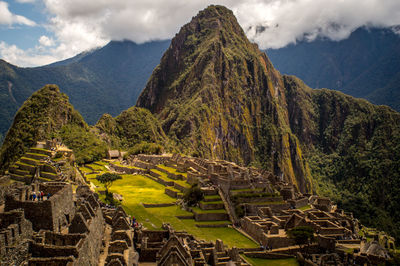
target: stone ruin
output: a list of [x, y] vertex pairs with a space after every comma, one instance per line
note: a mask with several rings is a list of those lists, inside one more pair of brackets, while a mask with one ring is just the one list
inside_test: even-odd
[[163, 224], [163, 230], [147, 230], [137, 229], [135, 233], [134, 243], [140, 254], [139, 258], [139, 262], [153, 262], [160, 266], [179, 265], [185, 266], [194, 265], [198, 266], [203, 265], [249, 265], [239, 255], [238, 249], [234, 247], [230, 249], [226, 248], [221, 240], [217, 240], [215, 244], [211, 242], [199, 241], [191, 235], [183, 231], [175, 231], [172, 227], [167, 224]]
[[[0, 265], [32, 265], [36, 266], [45, 265], [137, 265], [141, 262], [152, 262], [158, 265], [225, 265], [230, 262], [236, 265], [249, 265], [239, 257], [237, 248], [227, 249], [220, 240], [215, 243], [196, 240], [193, 236], [185, 232], [177, 231], [167, 224], [163, 224], [163, 230], [153, 231], [131, 226], [130, 218], [121, 207], [111, 208], [104, 206], [98, 201], [97, 196], [86, 186], [80, 186], [76, 188], [76, 193], [73, 193], [71, 184], [60, 182], [47, 182], [28, 185], [20, 185], [5, 196], [4, 212], [0, 212]], [[37, 200], [33, 201], [29, 196], [31, 192], [40, 190], [52, 195], [49, 199]]]
[[[199, 184], [204, 194], [210, 197], [209, 204], [206, 198], [198, 207], [203, 210], [220, 210], [225, 212], [193, 212], [193, 218], [197, 221], [229, 220], [227, 224], [219, 222], [218, 226], [235, 226], [255, 240], [262, 247], [252, 250], [227, 249], [219, 239], [215, 243], [198, 240], [186, 232], [176, 231], [167, 224], [163, 224], [163, 230], [154, 231], [132, 226], [130, 218], [122, 208], [110, 208], [98, 202], [98, 196], [85, 185], [78, 186], [74, 194], [70, 183], [62, 182], [34, 182], [29, 185], [15, 183], [0, 187], [0, 204], [4, 202], [4, 211], [0, 212], [0, 265], [20, 264], [35, 265], [137, 265], [141, 263], [153, 263], [159, 265], [248, 265], [239, 255], [239, 252], [251, 257], [274, 258], [296, 257], [302, 263], [313, 265], [379, 264], [390, 258], [384, 246], [394, 248], [394, 239], [385, 235], [377, 234], [374, 242], [368, 243], [359, 237], [359, 223], [352, 215], [339, 209], [327, 198], [299, 193], [294, 186], [285, 182], [268, 172], [252, 168], [245, 168], [226, 161], [217, 161], [173, 155], [137, 155], [120, 164], [109, 163], [112, 169], [122, 172], [142, 174], [166, 186], [165, 193], [177, 198], [187, 189], [174, 180], [184, 180], [189, 184]], [[305, 254], [287, 235], [287, 231], [298, 226], [308, 226], [314, 228], [316, 239]], [[50, 194], [51, 198], [33, 202], [29, 197], [33, 191], [43, 191], [45, 195]], [[155, 174], [154, 169], [167, 174], [170, 181], [163, 180]], [[171, 173], [157, 166], [161, 164], [175, 168], [177, 172]], [[343, 251], [348, 245], [357, 247], [353, 255]], [[8, 183], [7, 177], [1, 177], [0, 182]], [[187, 172], [187, 179], [178, 173]], [[245, 212], [240, 215], [237, 213], [240, 208]], [[200, 226], [212, 226], [204, 223]]]
[[[157, 179], [157, 175], [151, 174], [151, 169], [162, 171], [157, 165], [162, 164], [175, 168], [180, 172], [187, 172], [186, 182], [190, 184], [199, 184], [205, 195], [220, 195], [222, 202], [232, 224], [239, 227], [249, 235], [262, 246], [271, 249], [282, 249], [293, 257], [299, 249], [294, 248], [295, 242], [287, 236], [286, 232], [294, 227], [307, 226], [313, 228], [316, 233], [316, 242], [313, 255], [302, 257], [306, 261], [319, 265], [333, 261], [339, 265], [361, 261], [372, 263], [379, 261], [384, 262], [388, 257], [376, 251], [374, 255], [355, 249], [355, 254], [345, 254], [346, 246], [355, 246], [360, 247], [366, 243], [358, 236], [359, 222], [350, 214], [338, 209], [329, 198], [300, 193], [293, 184], [282, 182], [283, 178], [279, 178], [266, 171], [238, 166], [234, 163], [221, 160], [211, 160], [175, 155], [139, 155], [129, 158], [125, 165], [134, 165], [138, 169], [130, 170], [139, 174], [150, 175], [158, 182], [167, 186], [165, 193], [173, 197], [179, 198], [179, 194], [168, 188], [169, 184]], [[381, 246], [394, 247], [394, 238], [379, 236]], [[194, 218], [203, 220], [212, 219], [215, 214], [207, 213], [199, 214], [194, 211]], [[238, 208], [242, 208], [245, 216], [240, 219], [237, 212]], [[206, 202], [198, 204], [203, 211], [209, 207], [203, 206]], [[305, 208], [304, 212], [298, 208]], [[375, 248], [370, 250], [379, 250]]]

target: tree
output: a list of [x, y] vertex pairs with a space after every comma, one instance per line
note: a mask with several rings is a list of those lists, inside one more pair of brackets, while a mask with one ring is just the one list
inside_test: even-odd
[[184, 202], [185, 202], [189, 205], [187, 206], [193, 206], [203, 199], [204, 197], [203, 193], [200, 188], [197, 184], [194, 184], [190, 189], [186, 191], [183, 198]]
[[314, 242], [314, 230], [312, 227], [308, 226], [299, 226], [291, 229], [287, 231], [288, 236], [295, 241], [295, 243], [301, 247], [303, 245], [302, 249], [306, 244], [308, 246], [313, 240]]
[[123, 178], [119, 175], [114, 173], [104, 173], [106, 174], [98, 175], [96, 176], [96, 180], [103, 184], [106, 190], [106, 194], [108, 194], [108, 190], [112, 185], [113, 182], [117, 180], [121, 179]]

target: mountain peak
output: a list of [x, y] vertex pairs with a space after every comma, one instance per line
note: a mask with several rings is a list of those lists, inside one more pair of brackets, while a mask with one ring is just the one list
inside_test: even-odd
[[[182, 27], [163, 56], [160, 63], [154, 71], [138, 100], [137, 106], [147, 108], [161, 120], [163, 129], [176, 144], [183, 153], [195, 152], [198, 156], [229, 160], [245, 165], [258, 160], [269, 164], [265, 168], [274, 169], [275, 174], [284, 175], [286, 179], [296, 183], [301, 191], [310, 190], [310, 184], [296, 138], [286, 132], [280, 132], [280, 128], [289, 128], [287, 111], [285, 111], [286, 101], [282, 78], [272, 65], [266, 55], [250, 42], [231, 11], [223, 6], [211, 6], [201, 11], [187, 24]], [[290, 167], [283, 167], [283, 161], [291, 161]], [[265, 136], [270, 136], [274, 141], [266, 140]], [[274, 154], [275, 150], [280, 150], [279, 155]], [[258, 147], [262, 141], [263, 148]]]
[[[272, 65], [263, 53], [258, 50], [257, 46], [251, 43], [247, 38], [243, 30], [237, 21], [232, 11], [222, 6], [211, 5], [197, 14], [191, 21], [182, 27], [172, 40], [170, 46], [164, 54], [159, 65], [154, 71], [146, 87], [138, 99], [137, 105], [148, 109], [157, 113], [162, 109], [168, 98], [175, 99], [179, 94], [180, 98], [185, 98], [199, 88], [184, 85], [185, 80], [200, 79], [210, 62], [215, 68], [218, 64], [222, 68], [212, 70], [220, 81], [228, 78], [220, 76], [228, 73], [220, 72], [227, 67], [220, 65], [228, 62], [220, 62], [221, 59], [231, 60], [236, 57], [241, 58], [246, 61], [245, 57], [262, 58], [262, 65], [267, 67], [273, 71]], [[189, 77], [187, 74], [192, 70], [197, 70]], [[168, 95], [164, 94], [168, 91]]]

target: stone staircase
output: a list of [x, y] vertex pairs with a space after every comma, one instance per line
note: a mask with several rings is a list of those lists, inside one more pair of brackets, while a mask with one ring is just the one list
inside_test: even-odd
[[224, 204], [219, 194], [217, 189], [206, 189], [208, 190], [202, 189], [205, 196], [203, 200], [199, 202], [199, 207], [195, 207], [190, 210], [193, 212], [195, 221], [200, 222], [206, 222], [204, 223], [197, 223], [196, 226], [199, 227], [226, 227], [231, 224], [228, 213], [225, 209]]

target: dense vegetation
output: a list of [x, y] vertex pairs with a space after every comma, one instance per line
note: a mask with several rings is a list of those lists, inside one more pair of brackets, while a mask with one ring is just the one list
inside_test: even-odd
[[[261, 166], [294, 183], [302, 191], [315, 191], [329, 196], [345, 209], [351, 211], [367, 225], [379, 227], [399, 238], [400, 210], [399, 206], [400, 178], [399, 174], [400, 114], [386, 107], [373, 105], [364, 100], [359, 100], [339, 92], [324, 90], [312, 90], [301, 81], [291, 76], [282, 76], [276, 72], [268, 59], [253, 45], [249, 43], [230, 11], [218, 6], [210, 6], [182, 28], [171, 44], [138, 100], [137, 105], [151, 110], [161, 122], [165, 132], [182, 152], [199, 156], [232, 160], [240, 163]], [[313, 176], [313, 188], [310, 184], [309, 176]]]
[[321, 38], [311, 42], [304, 41], [279, 49], [270, 49], [266, 52], [276, 68], [283, 73], [297, 76], [312, 88], [326, 88], [338, 90], [350, 95], [367, 99], [376, 104], [385, 104], [400, 112], [400, 36], [390, 29], [372, 28], [358, 28], [348, 38], [341, 41], [335, 41]]
[[276, 96], [284, 94], [280, 76], [268, 59], [254, 44], [250, 43], [231, 11], [221, 6], [211, 6], [201, 12], [182, 28], [172, 41], [171, 45], [163, 56], [159, 65], [154, 71], [146, 87], [138, 99], [137, 106], [148, 108], [161, 121], [163, 129], [178, 151], [190, 155], [231, 160], [243, 165], [256, 161], [261, 165], [295, 183], [303, 191], [310, 190], [310, 174], [304, 164], [296, 136], [291, 133], [287, 121], [287, 112], [284, 108], [284, 98]]
[[99, 139], [99, 137], [86, 127], [81, 127], [73, 124], [69, 124], [62, 127], [60, 131], [55, 135], [61, 139], [65, 145], [74, 151], [75, 159], [75, 163], [81, 164], [100, 160], [105, 157], [107, 149], [107, 145]]
[[71, 102], [82, 115], [89, 124], [94, 124], [104, 112], [116, 115], [133, 105], [151, 73], [169, 44], [169, 41], [152, 42], [139, 45], [129, 41], [113, 41], [104, 47], [90, 52], [81, 54], [73, 58], [47, 66], [31, 68], [19, 68], [0, 59], [0, 133], [4, 136], [11, 125], [15, 114], [24, 101], [35, 91], [47, 84], [57, 84], [64, 93], [68, 94]]
[[55, 85], [47, 85], [34, 93], [22, 106], [17, 113], [13, 123], [5, 138], [0, 154], [0, 170], [3, 171], [7, 169], [9, 165], [15, 161], [39, 140], [50, 139], [54, 137], [58, 137], [71, 147], [76, 149], [76, 158], [78, 162], [92, 161], [105, 155], [105, 147], [98, 138], [89, 132], [89, 128], [79, 113], [73, 107], [69, 102], [68, 98], [65, 94], [60, 92], [59, 88]]
[[373, 105], [368, 102], [330, 90], [313, 90], [293, 76], [280, 76], [266, 56], [247, 40], [231, 11], [221, 6], [210, 6], [182, 28], [171, 44], [138, 100], [137, 107], [132, 107], [115, 117], [105, 114], [91, 130], [68, 102], [68, 98], [53, 85], [47, 86], [32, 95], [20, 109], [6, 138], [0, 154], [0, 164], [3, 170], [39, 139], [53, 137], [59, 137], [76, 152], [77, 162], [86, 162], [103, 157], [106, 146], [128, 150], [133, 154], [140, 152], [158, 153], [162, 150], [175, 151], [198, 156], [231, 160], [241, 164], [251, 164], [267, 169], [286, 181], [293, 182], [301, 192], [317, 192], [330, 197], [346, 210], [351, 211], [365, 224], [383, 229], [400, 239], [400, 114], [387, 107]]
[[164, 132], [161, 127], [159, 121], [146, 109], [136, 107], [132, 107], [124, 111], [121, 114], [114, 118], [108, 114], [104, 114], [97, 123], [95, 127], [97, 132], [108, 145], [115, 148], [121, 148], [129, 151], [135, 154], [135, 150], [146, 150], [149, 152], [158, 153], [160, 150], [159, 146], [168, 147], [168, 142]]
[[327, 90], [312, 90], [308, 88], [299, 80], [293, 77], [285, 76], [284, 78], [287, 91], [288, 107], [292, 118], [291, 127], [300, 139], [312, 173], [316, 191], [333, 199], [340, 207], [352, 212], [360, 219], [363, 224], [380, 228], [398, 237], [400, 236], [400, 210], [399, 206], [400, 194], [400, 114], [384, 106], [376, 106], [364, 100], [354, 98], [338, 92]]
[[51, 134], [67, 124], [74, 124], [81, 127], [87, 126], [79, 113], [69, 104], [67, 96], [59, 91], [58, 87], [54, 85], [47, 85], [35, 93], [25, 102], [16, 115], [13, 123], [5, 138], [0, 155], [0, 162], [1, 170], [5, 170], [13, 162], [17, 159], [39, 140], [49, 138], [53, 135]]

